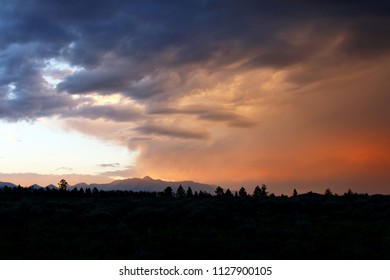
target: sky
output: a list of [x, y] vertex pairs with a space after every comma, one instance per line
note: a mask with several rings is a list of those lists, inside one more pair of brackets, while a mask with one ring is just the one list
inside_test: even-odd
[[273, 193], [290, 193], [295, 187], [299, 192], [332, 190], [338, 194], [349, 190], [366, 193], [390, 193], [390, 5], [388, 1], [280, 0], [239, 1], [231, 0], [108, 1], [102, 0], [2, 0], [0, 10], [0, 181], [9, 181], [27, 186], [33, 184], [54, 184], [64, 177], [71, 184], [109, 182], [116, 179], [147, 176], [168, 180], [192, 180], [236, 189], [242, 186], [249, 188], [265, 183]]

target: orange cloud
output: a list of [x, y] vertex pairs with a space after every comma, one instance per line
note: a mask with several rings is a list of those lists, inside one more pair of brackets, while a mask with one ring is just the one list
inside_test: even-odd
[[390, 70], [390, 58], [384, 58], [379, 64], [363, 63], [345, 63], [338, 67], [337, 57], [323, 55], [286, 69], [247, 69], [224, 75], [219, 72], [198, 76], [191, 86], [196, 89], [196, 83], [203, 85], [195, 90], [184, 87], [187, 93], [164, 102], [145, 104], [145, 111], [137, 111], [137, 117], [132, 120], [119, 122], [100, 119], [65, 119], [64, 124], [67, 128], [127, 146], [132, 150], [138, 150], [139, 156], [131, 174], [135, 176], [149, 175], [156, 178], [175, 180], [189, 179], [235, 187], [241, 185], [252, 186], [263, 183], [269, 183], [275, 193], [289, 193], [293, 187], [322, 192], [325, 187], [332, 187], [337, 192], [343, 192], [349, 188], [364, 192], [389, 192], [390, 151], [388, 145], [390, 137], [390, 114], [387, 107], [390, 103], [387, 74]]

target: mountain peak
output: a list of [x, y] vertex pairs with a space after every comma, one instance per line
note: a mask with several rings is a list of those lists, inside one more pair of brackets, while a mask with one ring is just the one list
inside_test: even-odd
[[146, 176], [142, 179], [145, 180], [153, 180], [150, 176]]
[[37, 184], [34, 184], [32, 185], [28, 188], [35, 189], [40, 189], [43, 187]]

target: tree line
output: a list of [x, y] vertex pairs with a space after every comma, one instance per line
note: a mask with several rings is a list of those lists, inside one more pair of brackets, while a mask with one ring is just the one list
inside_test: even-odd
[[[251, 197], [255, 198], [268, 197], [276, 197], [274, 193], [269, 193], [268, 188], [265, 184], [255, 187], [252, 193], [248, 193], [246, 189], [242, 187], [237, 191], [232, 191], [228, 188], [226, 190], [219, 186], [215, 190], [213, 194], [205, 191], [193, 191], [189, 185], [186, 190], [181, 184], [175, 191], [171, 186], [166, 187], [163, 191], [159, 192], [155, 191], [143, 191], [121, 190], [104, 190], [96, 188], [70, 188], [66, 180], [62, 179], [58, 184], [58, 188], [52, 188], [48, 187], [44, 188], [37, 188], [31, 187], [27, 188], [19, 186], [15, 187], [6, 186], [0, 187], [0, 194], [12, 194], [37, 195], [78, 197], [82, 196], [91, 197], [154, 197], [177, 198], [195, 198], [216, 197], [235, 198]], [[337, 196], [329, 188], [324, 191], [325, 197]], [[343, 196], [354, 196], [359, 195], [350, 189]], [[297, 197], [299, 194], [297, 190], [293, 189], [291, 197]], [[283, 194], [279, 197], [289, 197]], [[314, 195], [310, 191], [307, 195]]]

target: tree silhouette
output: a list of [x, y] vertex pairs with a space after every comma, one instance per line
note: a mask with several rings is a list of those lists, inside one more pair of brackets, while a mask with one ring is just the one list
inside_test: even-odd
[[353, 193], [351, 189], [348, 189], [348, 192], [345, 193], [344, 196], [349, 196], [350, 197], [355, 195], [355, 193]]
[[173, 191], [171, 187], [169, 185], [168, 187], [164, 189], [163, 194], [163, 196], [170, 197], [174, 196], [173, 195]]
[[298, 196], [298, 193], [296, 189], [294, 187], [293, 194], [294, 197]]
[[230, 189], [228, 188], [225, 193], [225, 196], [228, 197], [233, 197], [233, 195]]
[[68, 184], [66, 180], [65, 179], [61, 179], [58, 184], [60, 190], [65, 191], [66, 191], [66, 190], [68, 186]]
[[180, 185], [177, 190], [176, 193], [176, 197], [180, 198], [184, 198], [186, 194], [184, 188], [183, 189], [182, 185]]
[[48, 187], [45, 188], [45, 193], [50, 194], [51, 193], [51, 189]]
[[259, 186], [256, 186], [253, 193], [253, 197], [260, 197], [261, 195], [261, 190]]
[[239, 195], [240, 197], [244, 197], [248, 196], [248, 195], [244, 187], [241, 187], [239, 191]]
[[11, 188], [8, 186], [4, 185], [4, 187], [2, 189], [3, 192], [6, 193], [10, 193], [11, 192]]
[[260, 196], [264, 196], [263, 197], [268, 195], [267, 188], [268, 187], [264, 184], [262, 184], [260, 195]]
[[325, 196], [331, 196], [334, 194], [332, 192], [328, 187], [325, 191]]
[[193, 192], [191, 188], [192, 187], [188, 187], [186, 194], [186, 196], [190, 198], [194, 196]]
[[95, 186], [92, 191], [93, 196], [94, 195], [98, 195], [99, 193], [99, 191]]
[[218, 186], [215, 191], [217, 197], [218, 196], [223, 196], [224, 195], [224, 191], [223, 188], [222, 188], [219, 186]]

